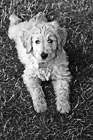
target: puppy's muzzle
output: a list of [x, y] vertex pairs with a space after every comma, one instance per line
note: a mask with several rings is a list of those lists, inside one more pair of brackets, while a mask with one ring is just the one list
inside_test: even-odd
[[42, 52], [41, 55], [42, 59], [46, 59], [48, 56], [48, 54], [44, 52]]

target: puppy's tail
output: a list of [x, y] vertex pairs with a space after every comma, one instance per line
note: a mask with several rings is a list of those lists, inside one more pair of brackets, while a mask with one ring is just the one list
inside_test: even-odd
[[18, 17], [16, 15], [12, 14], [9, 18], [10, 22], [9, 30], [8, 31], [8, 35], [10, 39], [14, 39], [15, 40], [19, 33], [20, 34], [23, 32], [21, 32], [23, 28], [24, 30], [24, 25], [20, 23], [22, 23], [22, 20]]
[[12, 14], [9, 18], [10, 22], [10, 26], [15, 25], [22, 21], [20, 18], [19, 18], [14, 14]]

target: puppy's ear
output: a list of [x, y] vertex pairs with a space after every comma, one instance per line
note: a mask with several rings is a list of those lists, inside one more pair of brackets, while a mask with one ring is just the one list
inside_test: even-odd
[[67, 33], [65, 28], [62, 28], [58, 27], [57, 29], [59, 37], [59, 44], [60, 46], [58, 47], [63, 47], [65, 45], [67, 36]]
[[23, 43], [24, 48], [26, 48], [26, 53], [30, 53], [32, 50], [32, 42], [33, 44], [32, 40], [32, 36], [30, 36], [24, 32], [23, 33], [21, 37], [21, 39]]
[[65, 28], [61, 28], [57, 22], [56, 21], [52, 21], [54, 22], [51, 22], [51, 24], [55, 31], [58, 41], [58, 47], [61, 51], [62, 49], [62, 48], [65, 44], [66, 43], [67, 33]]

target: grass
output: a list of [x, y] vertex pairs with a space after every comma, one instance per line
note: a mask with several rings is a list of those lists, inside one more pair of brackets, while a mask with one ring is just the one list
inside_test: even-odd
[[[46, 1], [40, 0], [1, 0], [0, 3], [0, 140], [51, 140], [93, 140], [93, 4], [92, 0], [44, 0]], [[55, 20], [59, 22], [60, 26], [66, 27], [68, 34], [66, 45], [64, 47], [69, 57], [69, 66], [71, 73], [73, 77], [70, 86], [70, 96], [71, 110], [69, 114], [61, 114], [56, 111], [55, 98], [53, 93], [52, 86], [48, 82], [42, 85], [45, 92], [47, 104], [48, 104], [48, 110], [44, 113], [39, 113], [39, 114], [34, 111], [32, 102], [31, 97], [24, 84], [23, 83], [21, 76], [23, 72], [24, 68], [18, 59], [16, 50], [14, 46], [16, 45], [8, 37], [9, 17], [13, 12], [24, 20], [28, 20], [29, 19], [40, 11], [44, 11], [50, 21]]]

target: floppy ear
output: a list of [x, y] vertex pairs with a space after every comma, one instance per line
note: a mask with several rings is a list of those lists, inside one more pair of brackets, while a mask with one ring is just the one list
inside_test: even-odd
[[62, 28], [58, 27], [57, 30], [59, 37], [59, 49], [60, 49], [65, 45], [67, 36], [67, 33], [65, 28]]
[[27, 32], [23, 32], [22, 37], [21, 35], [21, 39], [23, 43], [23, 45], [26, 49], [26, 53], [30, 53], [32, 50], [32, 36], [30, 36], [27, 34], [25, 33]]
[[52, 27], [53, 27], [57, 37], [58, 41], [58, 46], [59, 50], [62, 50], [62, 47], [65, 45], [66, 41], [67, 33], [65, 28], [63, 28], [59, 27], [59, 25], [56, 21], [52, 21], [54, 22], [51, 22]]

